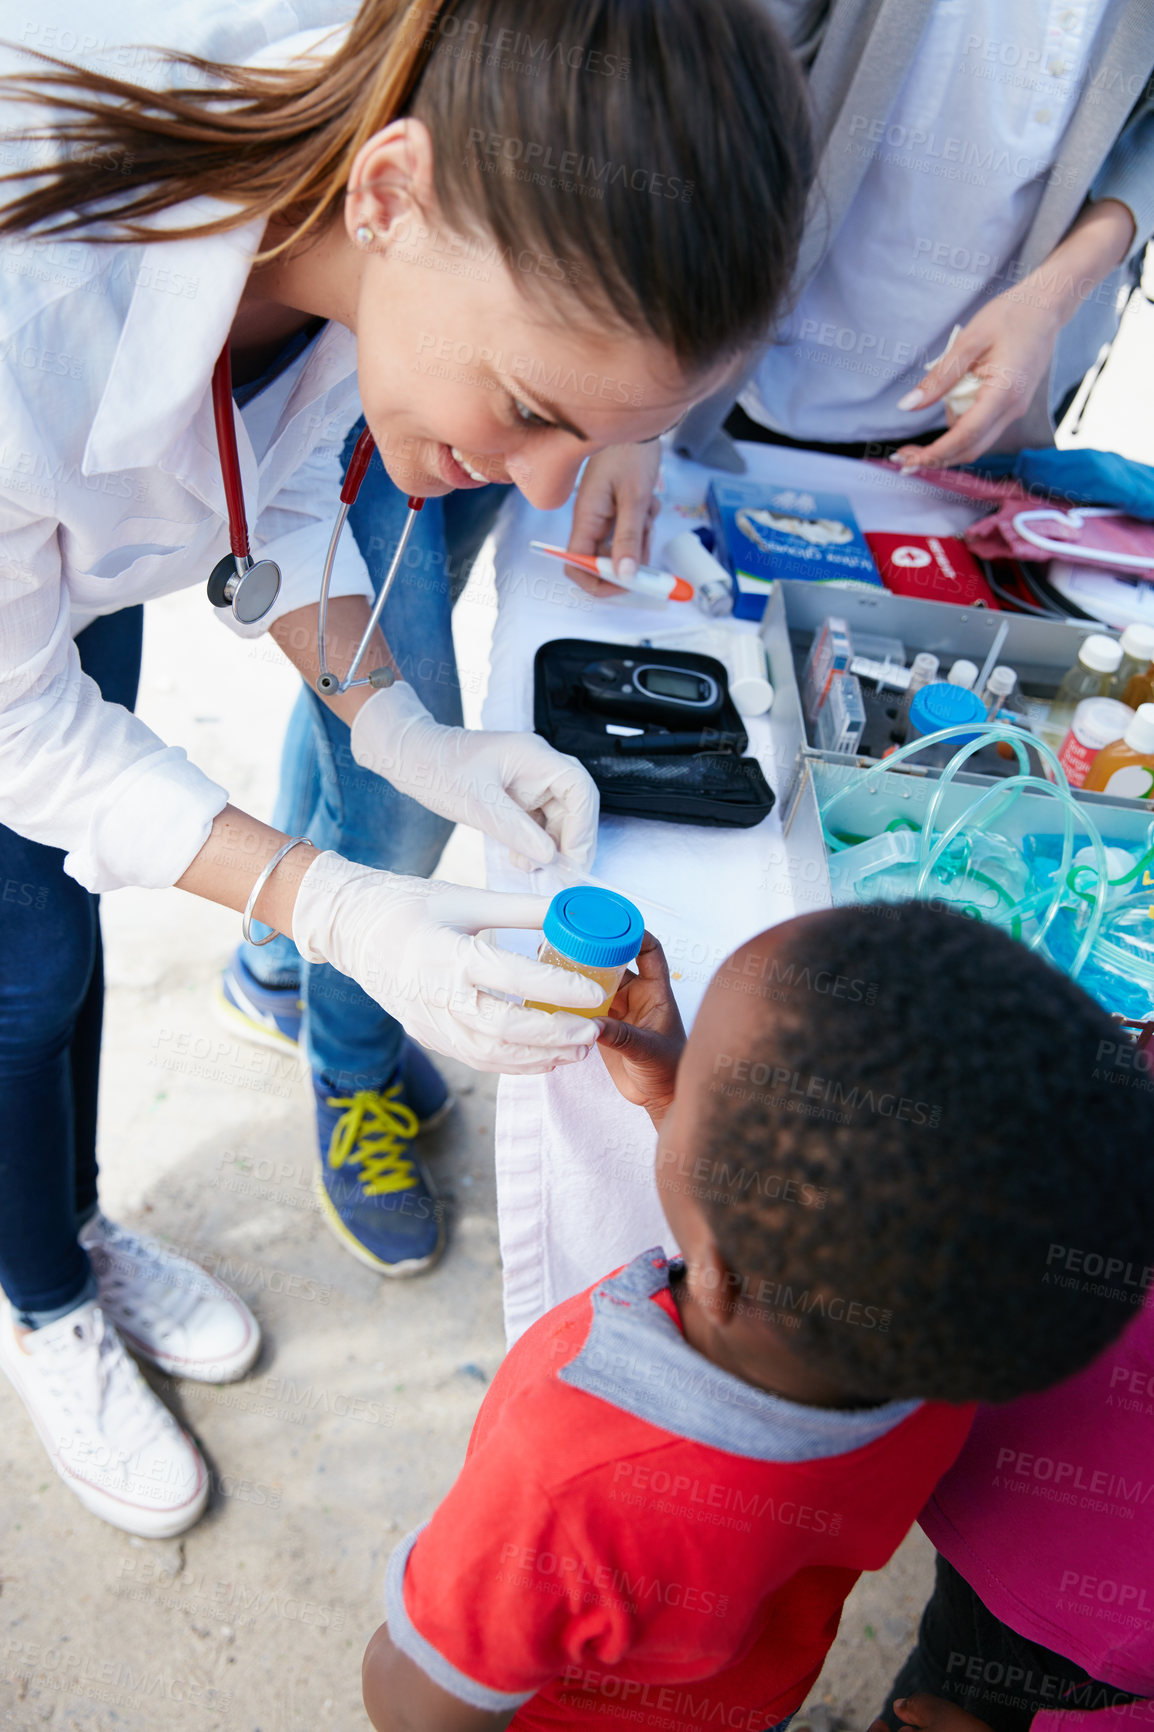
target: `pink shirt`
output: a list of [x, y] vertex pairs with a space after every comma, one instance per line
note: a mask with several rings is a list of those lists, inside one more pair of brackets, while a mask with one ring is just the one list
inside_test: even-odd
[[[1154, 1295], [1118, 1340], [1086, 1370], [1052, 1389], [999, 1407], [980, 1408], [959, 1458], [940, 1483], [919, 1521], [934, 1545], [967, 1581], [992, 1613], [1019, 1634], [1078, 1663], [1095, 1679], [1154, 1698]], [[1048, 1712], [1035, 1718], [1035, 1728], [1083, 1726], [1106, 1732], [1122, 1718], [1154, 1727], [1154, 1702], [1141, 1702], [1103, 1713]]]

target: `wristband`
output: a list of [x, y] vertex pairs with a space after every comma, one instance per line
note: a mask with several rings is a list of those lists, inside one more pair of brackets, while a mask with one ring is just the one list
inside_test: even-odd
[[247, 901], [242, 918], [242, 938], [256, 948], [267, 944], [280, 934], [273, 928], [266, 937], [257, 941], [251, 934], [251, 922], [256, 903], [262, 890], [281, 861], [296, 845], [303, 843], [312, 844], [306, 836], [289, 839], [277, 850], [258, 875]]

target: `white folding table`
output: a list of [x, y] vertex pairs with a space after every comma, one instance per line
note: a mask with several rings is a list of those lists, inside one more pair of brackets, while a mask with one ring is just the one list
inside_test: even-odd
[[[510, 1344], [542, 1313], [653, 1244], [673, 1248], [652, 1177], [655, 1134], [645, 1113], [618, 1096], [595, 1049], [588, 1061], [542, 1076], [501, 1078], [496, 1129], [496, 1167], [507, 1328]], [[714, 970], [743, 941], [805, 909], [803, 880], [794, 878], [777, 808], [753, 829], [706, 828], [614, 816], [603, 817], [593, 874], [635, 901], [669, 958], [678, 1005], [688, 1028]], [[495, 552], [497, 605], [483, 722], [490, 729], [533, 729], [532, 669], [535, 651], [550, 638], [573, 637], [628, 644], [681, 627], [712, 625], [689, 603], [656, 607], [633, 597], [597, 601], [569, 581], [561, 565], [529, 551], [531, 538], [566, 545], [571, 511], [536, 512], [517, 494], [498, 524]], [[787, 485], [847, 494], [863, 529], [956, 535], [975, 515], [974, 505], [879, 467], [781, 447], [744, 445], [750, 475]], [[666, 502], [653, 530], [653, 549], [702, 518], [701, 503], [712, 472], [670, 456], [665, 459]], [[527, 875], [512, 868], [504, 849], [486, 845], [487, 880], [493, 889], [551, 893], [566, 881], [546, 871]], [[748, 720], [749, 752], [757, 756], [780, 801], [793, 764], [777, 760], [771, 716]], [[530, 949], [533, 935], [502, 934], [505, 945]], [[724, 630], [757, 632], [751, 622], [727, 621]]]

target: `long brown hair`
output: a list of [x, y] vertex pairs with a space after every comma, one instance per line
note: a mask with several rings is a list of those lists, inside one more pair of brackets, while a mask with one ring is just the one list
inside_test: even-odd
[[[658, 338], [689, 368], [707, 366], [763, 335], [788, 284], [798, 246], [812, 161], [806, 97], [789, 52], [754, 0], [366, 0], [336, 50], [273, 69], [217, 65], [187, 54], [169, 57], [185, 80], [157, 91], [41, 55], [50, 68], [6, 79], [7, 98], [52, 106], [51, 119], [30, 136], [56, 147], [52, 163], [0, 177], [22, 183], [0, 215], [0, 234], [27, 231], [113, 242], [152, 241], [220, 232], [262, 216], [276, 218], [288, 231], [263, 257], [302, 245], [340, 211], [355, 153], [388, 120], [408, 114], [427, 124], [433, 139], [435, 190], [443, 222], [460, 235], [482, 236], [516, 256], [526, 250], [566, 263], [563, 278], [580, 303]], [[235, 210], [157, 235], [148, 219], [203, 194], [231, 202]]]

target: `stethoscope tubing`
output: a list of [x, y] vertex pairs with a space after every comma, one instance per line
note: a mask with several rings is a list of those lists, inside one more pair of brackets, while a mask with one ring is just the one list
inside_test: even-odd
[[216, 361], [212, 377], [212, 396], [217, 442], [227, 509], [231, 552], [239, 560], [251, 557], [235, 427], [235, 412], [232, 388], [230, 347], [227, 341]]
[[1123, 518], [1127, 514], [1111, 507], [1083, 507], [1062, 511], [1055, 508], [1046, 507], [1017, 512], [1012, 519], [1012, 526], [1019, 535], [1049, 556], [1109, 568], [1139, 571], [1154, 577], [1154, 555], [1133, 555], [1106, 549], [1098, 549], [1045, 536], [1030, 526], [1038, 520], [1045, 518], [1059, 522], [1074, 530], [1081, 530], [1088, 518]]
[[[377, 446], [367, 426], [358, 438], [342, 481], [339, 507], [324, 562], [318, 606], [316, 690], [326, 698], [365, 685], [381, 689], [394, 684], [395, 676], [391, 668], [381, 667], [360, 678], [357, 674], [383, 613], [392, 586], [399, 571], [417, 516], [425, 504], [423, 497], [409, 495], [406, 519], [388, 570], [349, 668], [340, 678], [327, 665], [327, 619], [330, 588], [340, 536]], [[275, 591], [261, 612], [246, 620], [238, 605], [246, 573], [255, 569], [251, 553], [236, 434], [229, 345], [227, 341], [215, 364], [212, 379], [212, 396], [215, 426], [228, 519], [230, 546], [237, 574], [224, 590], [213, 590], [219, 567], [215, 569], [208, 589], [214, 606], [228, 605], [244, 623], [252, 623], [273, 605]], [[273, 560], [260, 563], [276, 572], [278, 590], [281, 575]]]

